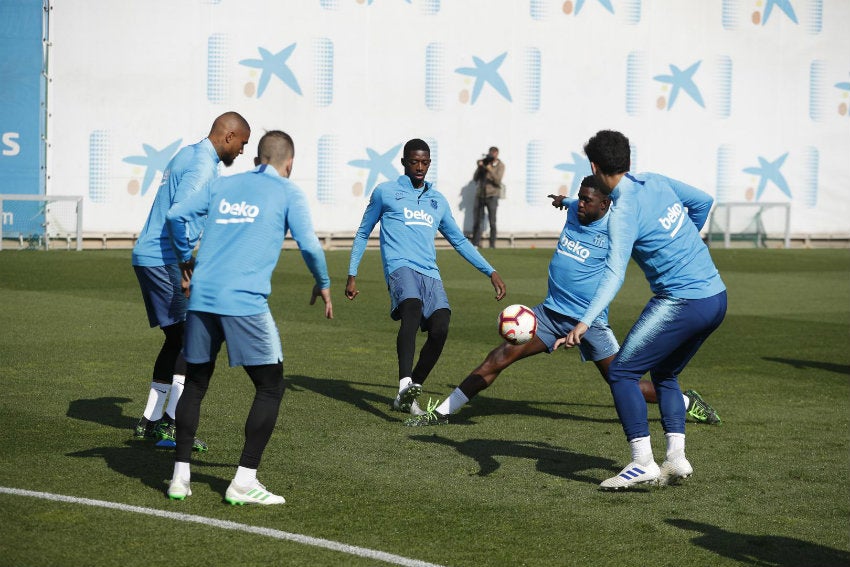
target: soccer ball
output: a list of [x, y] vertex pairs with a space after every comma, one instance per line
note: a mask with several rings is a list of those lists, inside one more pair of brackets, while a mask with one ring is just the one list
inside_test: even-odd
[[524, 344], [531, 340], [536, 333], [537, 327], [537, 320], [535, 314], [529, 307], [519, 304], [515, 304], [507, 307], [498, 315], [498, 331], [501, 337], [508, 342], [515, 345]]

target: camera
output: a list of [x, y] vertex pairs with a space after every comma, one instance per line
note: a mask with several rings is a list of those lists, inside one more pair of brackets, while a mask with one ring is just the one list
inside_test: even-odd
[[486, 166], [490, 165], [495, 159], [493, 156], [488, 153], [489, 154], [484, 154], [481, 160], [482, 164]]

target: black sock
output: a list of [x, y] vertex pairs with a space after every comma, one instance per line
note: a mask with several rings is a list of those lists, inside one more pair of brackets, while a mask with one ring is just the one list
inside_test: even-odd
[[490, 385], [479, 375], [475, 374], [471, 374], [464, 380], [458, 388], [462, 391], [467, 398], [471, 399], [483, 390], [487, 388]]

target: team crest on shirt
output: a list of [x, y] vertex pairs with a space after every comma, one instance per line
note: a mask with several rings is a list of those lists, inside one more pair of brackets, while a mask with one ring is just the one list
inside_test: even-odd
[[603, 247], [605, 247], [606, 243], [606, 238], [603, 234], [598, 234], [594, 236], [594, 243], [593, 241], [594, 246], [602, 248]]
[[430, 201], [431, 207], [435, 210], [439, 209], [438, 208], [438, 203], [436, 199], [431, 199]]

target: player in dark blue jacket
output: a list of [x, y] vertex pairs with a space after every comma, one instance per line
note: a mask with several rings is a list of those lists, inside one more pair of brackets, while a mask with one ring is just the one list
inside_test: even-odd
[[[601, 488], [614, 490], [648, 482], [668, 484], [691, 475], [694, 470], [685, 456], [685, 409], [678, 383], [679, 374], [711, 333], [721, 324], [726, 312], [726, 288], [700, 235], [713, 202], [712, 196], [682, 182], [654, 173], [630, 174], [630, 147], [628, 139], [619, 132], [607, 130], [599, 132], [588, 141], [584, 149], [595, 175], [613, 201], [609, 222], [610, 245], [604, 273], [598, 289], [580, 321], [564, 340], [566, 347], [578, 346], [587, 330], [613, 299], [623, 282], [630, 256], [643, 271], [654, 295], [638, 318], [609, 368], [609, 382], [618, 414], [631, 449], [631, 462], [616, 476], [602, 482]], [[667, 443], [666, 457], [660, 468], [655, 462], [651, 446], [646, 404], [640, 391], [639, 380], [646, 373], [650, 374], [656, 390]]]

